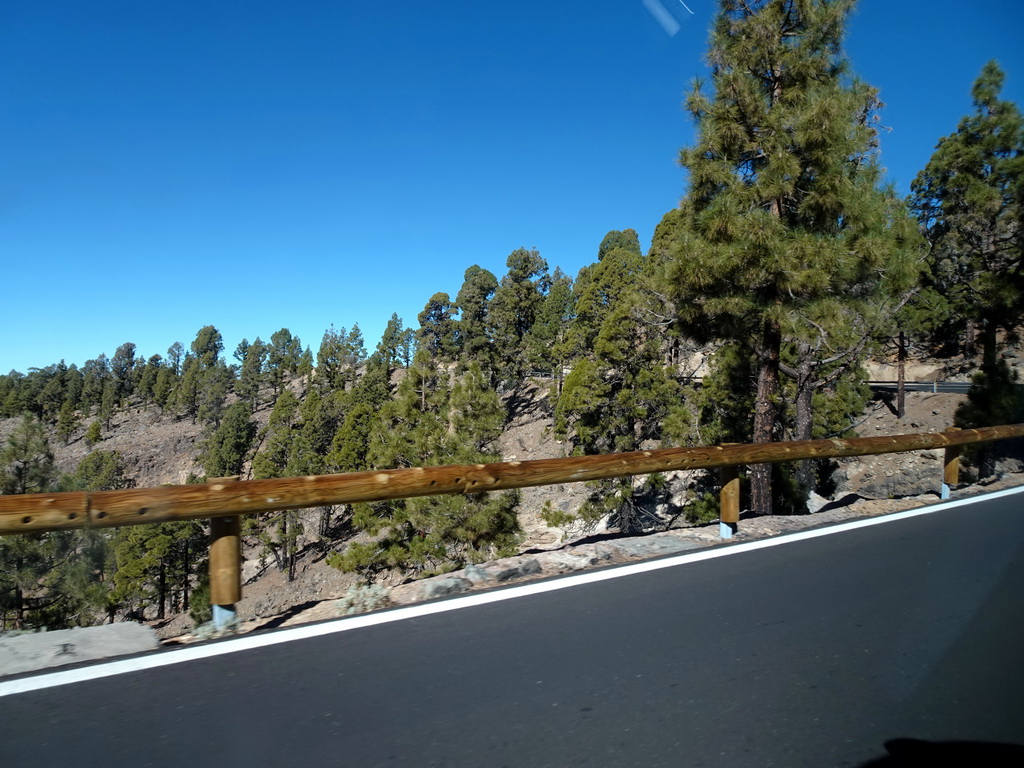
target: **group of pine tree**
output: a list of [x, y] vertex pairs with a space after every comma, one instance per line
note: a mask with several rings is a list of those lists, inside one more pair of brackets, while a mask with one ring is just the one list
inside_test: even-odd
[[[709, 81], [695, 81], [684, 104], [697, 126], [695, 143], [679, 154], [689, 182], [681, 204], [663, 217], [646, 256], [633, 229], [609, 232], [575, 280], [548, 265], [536, 250], [515, 250], [501, 279], [479, 266], [468, 267], [458, 295], [433, 294], [412, 329], [395, 316], [370, 354], [358, 327], [327, 330], [315, 355], [287, 330], [240, 344], [227, 361], [218, 329], [204, 326], [187, 349], [180, 343], [145, 359], [130, 342], [79, 367], [61, 364], [0, 377], [0, 416], [22, 418], [0, 452], [2, 493], [115, 489], [130, 486], [120, 455], [101, 448], [117, 409], [143, 406], [205, 425], [197, 479], [242, 475], [259, 478], [500, 460], [496, 445], [508, 415], [500, 394], [546, 374], [555, 433], [576, 453], [628, 451], [650, 446], [774, 441], [850, 434], [869, 397], [861, 364], [900, 338], [930, 350], [980, 351], [981, 365], [959, 419], [970, 425], [1020, 422], [1022, 398], [998, 345], [1014, 333], [1024, 312], [1022, 241], [1024, 126], [1017, 105], [999, 98], [1004, 75], [995, 62], [986, 64], [971, 89], [972, 110], [939, 144], [903, 200], [885, 183], [879, 162], [878, 93], [854, 76], [840, 44], [854, 0], [722, 0], [710, 36]], [[0, 538], [0, 617], [4, 627], [84, 625], [113, 615], [150, 616], [203, 607], [205, 542], [203, 524], [195, 522]], [[321, 510], [318, 533], [334, 565], [372, 579], [438, 572], [515, 551], [519, 538], [516, 492], [416, 498]], [[827, 467], [804, 464], [750, 467], [748, 507], [763, 514], [800, 511], [809, 491], [827, 482]], [[596, 483], [579, 514], [586, 522], [604, 518], [624, 529], [643, 529], [663, 483], [654, 478]], [[246, 532], [293, 575], [303, 523], [295, 512], [250, 518]], [[73, 474], [57, 476], [46, 434], [57, 440], [83, 439], [94, 447]], [[688, 512], [695, 519], [714, 513], [713, 495], [698, 495]], [[331, 545], [341, 532], [365, 532], [364, 543]], [[690, 367], [697, 352], [709, 365], [698, 386]], [[270, 409], [266, 429], [257, 430], [254, 413]]]

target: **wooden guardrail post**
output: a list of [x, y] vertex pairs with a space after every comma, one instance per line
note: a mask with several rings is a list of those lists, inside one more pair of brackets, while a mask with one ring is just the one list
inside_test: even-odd
[[[739, 520], [741, 491], [739, 473], [739, 467], [735, 466], [721, 467], [720, 474], [721, 480], [720, 503], [720, 538], [725, 539], [732, 538], [737, 530]], [[733, 445], [733, 443], [727, 443], [726, 445]]]
[[235, 606], [241, 599], [241, 525], [239, 516], [210, 518], [210, 545], [209, 560], [210, 598], [214, 627], [218, 630], [228, 629], [237, 619]]
[[[944, 500], [950, 498], [951, 494], [951, 488], [959, 483], [960, 446], [947, 446], [944, 450], [944, 458], [943, 477], [940, 498]], [[951, 427], [944, 431], [947, 432], [959, 432], [961, 428]]]

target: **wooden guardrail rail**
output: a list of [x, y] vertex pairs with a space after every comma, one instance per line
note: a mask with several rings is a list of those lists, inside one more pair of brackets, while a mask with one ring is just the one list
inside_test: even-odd
[[248, 481], [219, 480], [202, 484], [97, 492], [75, 492], [0, 496], [0, 535], [51, 530], [134, 525], [169, 521], [220, 517], [319, 506], [457, 493], [469, 493], [612, 478], [665, 471], [724, 467], [811, 459], [883, 454], [961, 446], [1024, 436], [1024, 424], [944, 432], [858, 438], [662, 449], [627, 453], [470, 465], [454, 465]]
[[[454, 465], [248, 481], [217, 480], [203, 484], [124, 490], [0, 496], [0, 535], [92, 527], [111, 527], [203, 518], [215, 519], [271, 511], [442, 494], [469, 493], [604, 479], [666, 471], [732, 467], [820, 458], [832, 458], [946, 448], [947, 456], [944, 485], [955, 484], [955, 456], [961, 446], [1024, 436], [1024, 424], [941, 432], [858, 438], [662, 449], [627, 453], [470, 465]], [[722, 523], [735, 524], [738, 520], [739, 493], [733, 473], [726, 473]], [[237, 533], [232, 525], [215, 527], [214, 544], [222, 535], [231, 539], [230, 557], [237, 560]], [[215, 567], [227, 570], [211, 559], [211, 574]], [[224, 594], [238, 594], [232, 586]]]

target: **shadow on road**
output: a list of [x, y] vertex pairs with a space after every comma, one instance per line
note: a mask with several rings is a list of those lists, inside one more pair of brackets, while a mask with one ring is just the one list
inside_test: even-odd
[[888, 754], [862, 765], [858, 768], [932, 768], [943, 765], [953, 768], [1018, 768], [1024, 764], [1024, 745], [963, 741], [935, 742], [906, 738], [887, 741], [884, 746]]

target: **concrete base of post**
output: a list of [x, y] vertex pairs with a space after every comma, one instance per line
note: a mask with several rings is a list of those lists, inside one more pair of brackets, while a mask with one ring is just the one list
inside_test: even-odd
[[233, 629], [237, 626], [238, 621], [237, 617], [237, 613], [234, 605], [218, 605], [214, 604], [212, 607], [212, 619], [214, 627], [218, 632]]
[[725, 539], [729, 539], [733, 537], [737, 531], [738, 523], [720, 522], [720, 538]]

